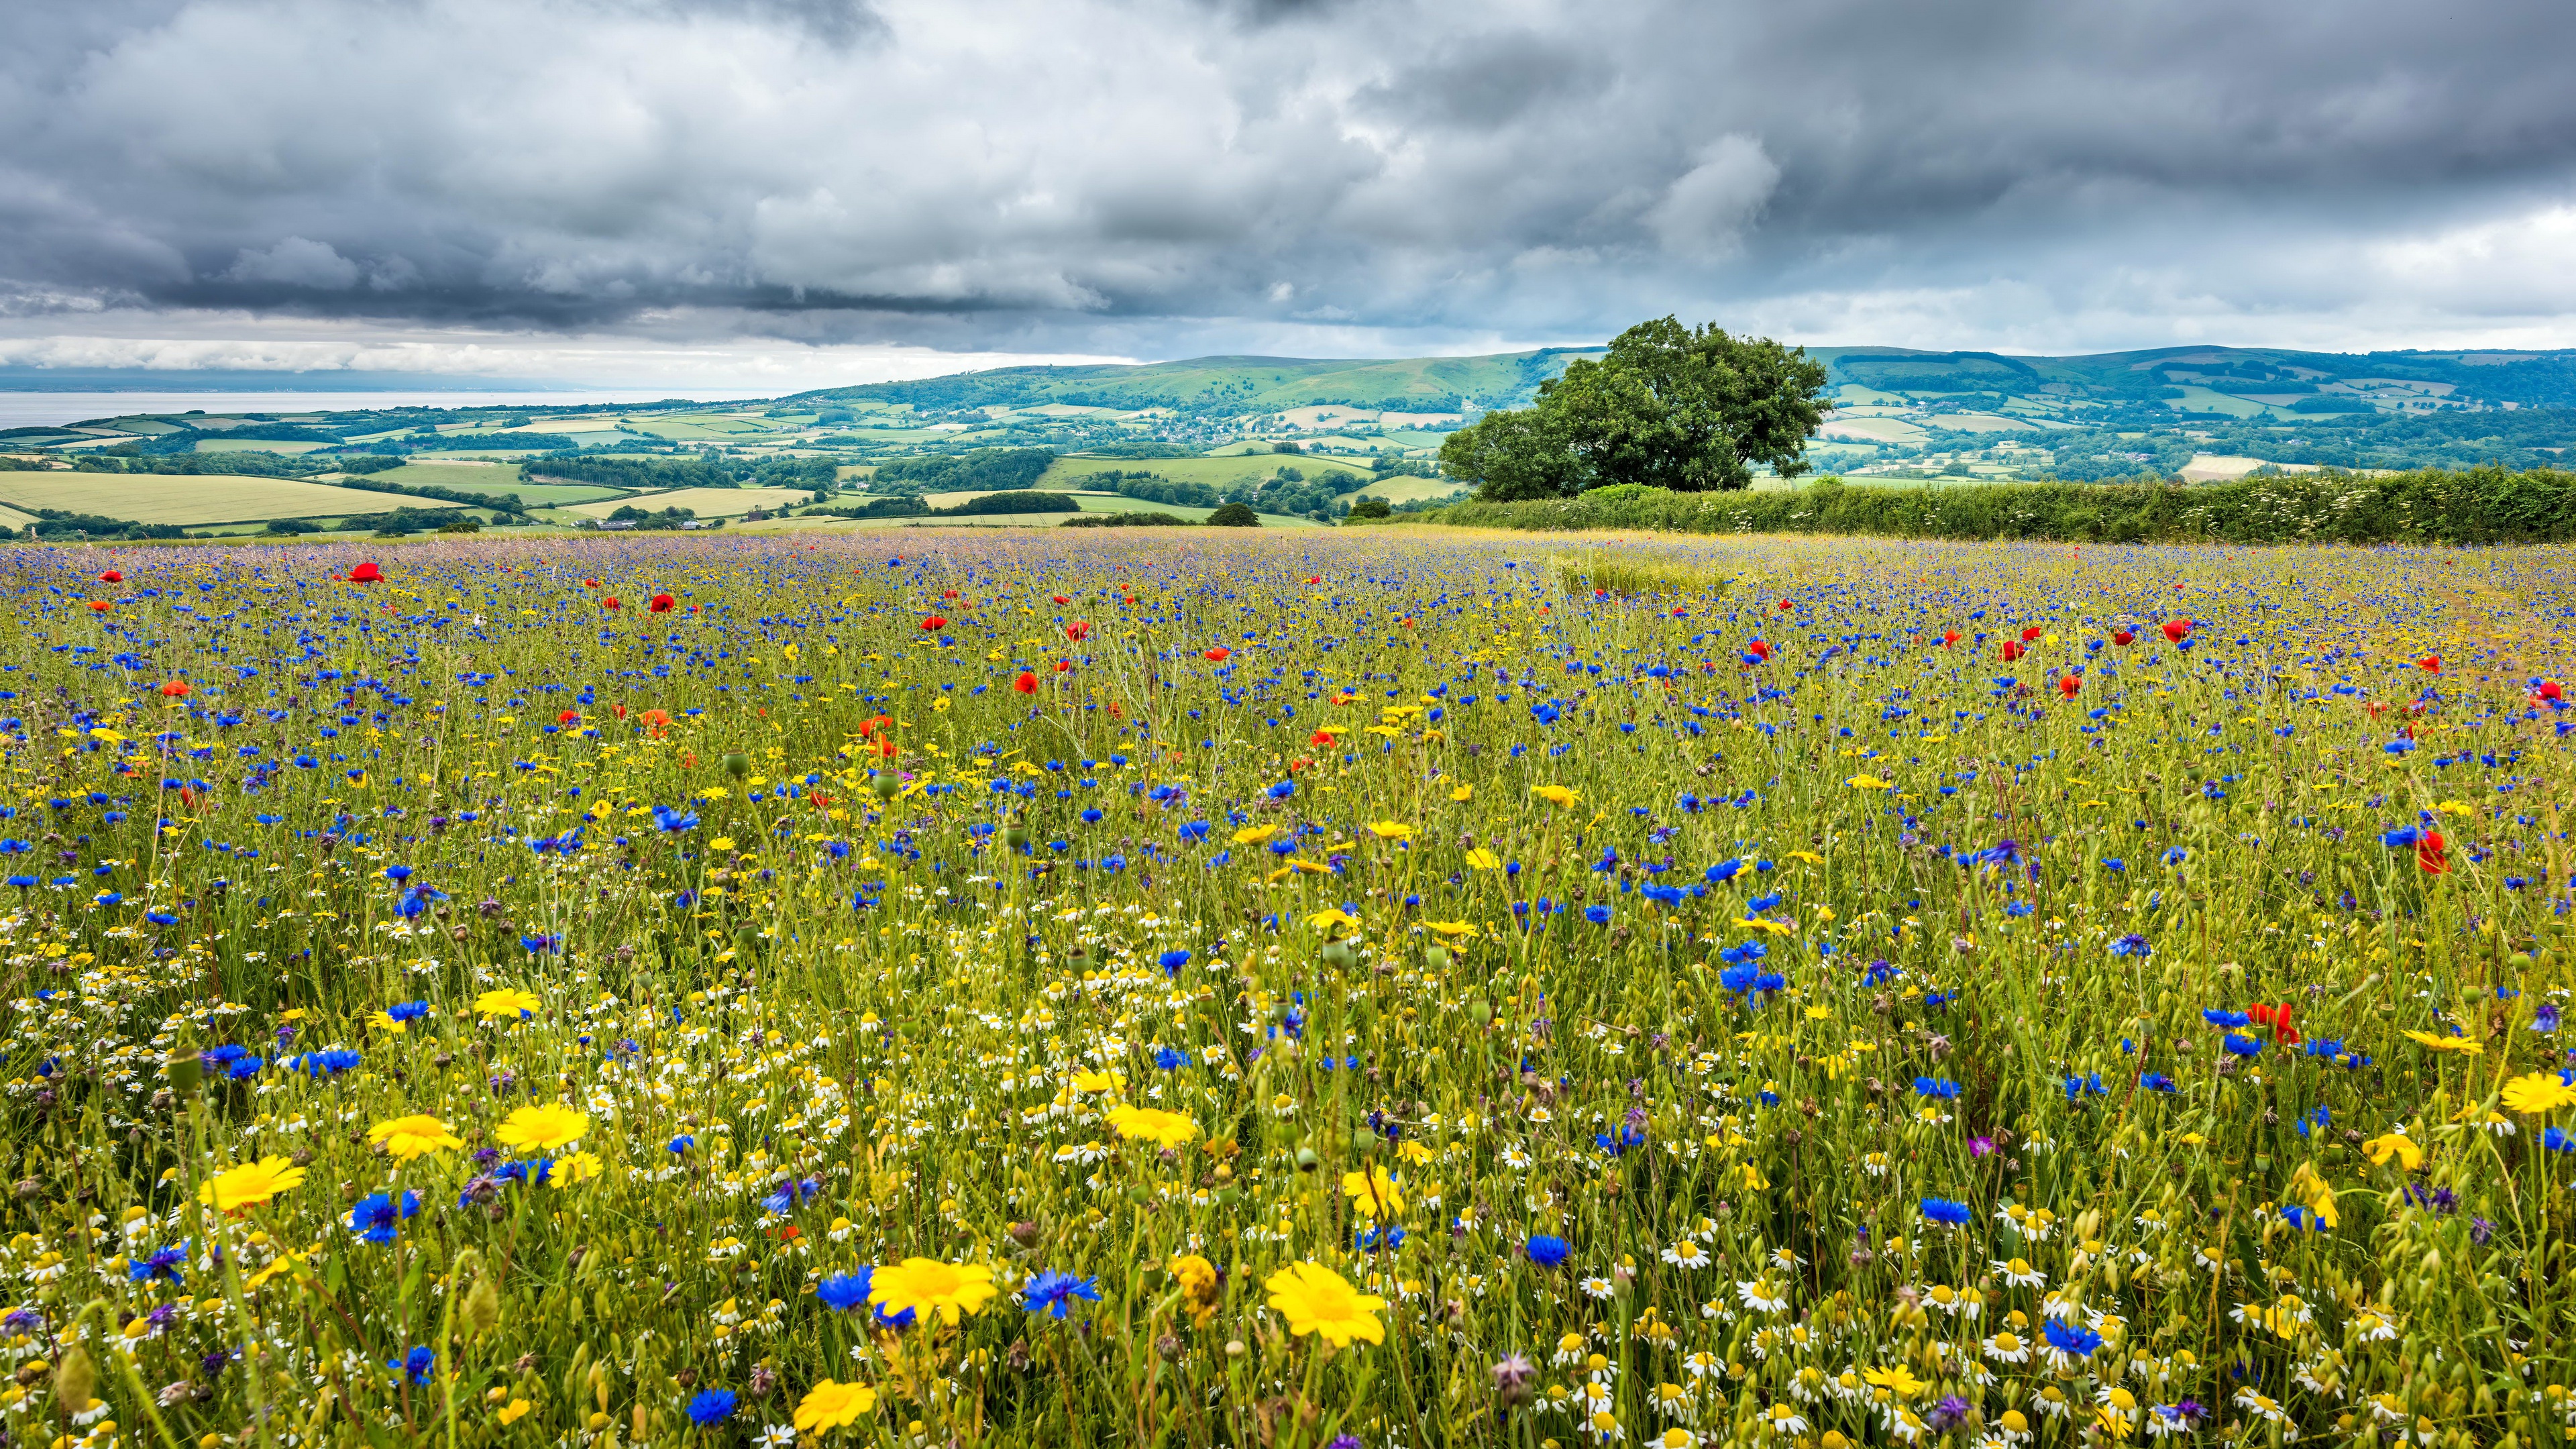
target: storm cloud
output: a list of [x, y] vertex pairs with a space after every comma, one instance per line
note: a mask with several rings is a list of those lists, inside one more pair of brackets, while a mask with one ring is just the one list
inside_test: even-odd
[[288, 325], [498, 337], [567, 334], [1134, 356], [1225, 350], [1392, 352], [1597, 338], [1640, 316], [1676, 312], [1807, 340], [2065, 350], [2203, 340], [2343, 345], [2576, 344], [2576, 285], [2564, 260], [2576, 206], [2576, 95], [2562, 80], [2563, 6], [2181, 3], [1440, 5], [1077, 0], [963, 6], [891, 0], [137, 0], [72, 7], [20, 2], [0, 76], [0, 316], [11, 335], [185, 335]]

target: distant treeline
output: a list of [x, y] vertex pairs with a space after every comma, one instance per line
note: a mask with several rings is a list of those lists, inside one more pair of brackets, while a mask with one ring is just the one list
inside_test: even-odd
[[2084, 542], [2162, 542], [2400, 544], [2526, 544], [2576, 541], [2576, 473], [2479, 468], [2462, 471], [2427, 470], [2376, 478], [2331, 473], [2253, 477], [2226, 484], [2004, 484], [1922, 488], [1851, 486], [1829, 478], [1797, 491], [1682, 493], [1638, 487], [1600, 488], [1571, 499], [1510, 503], [1462, 503], [1420, 515], [1441, 524], [1532, 530], [1648, 529], [1692, 533], [1800, 533], [1964, 540], [2000, 539]]
[[981, 448], [957, 455], [897, 460], [879, 465], [870, 479], [869, 491], [880, 495], [1023, 489], [1036, 482], [1054, 461], [1057, 454], [1042, 448]]
[[862, 505], [837, 505], [804, 509], [804, 516], [830, 516], [854, 518], [889, 518], [1079, 512], [1079, 503], [1069, 493], [1027, 490], [984, 494], [948, 507], [933, 509], [918, 494], [902, 494], [874, 498]]
[[589, 452], [577, 454], [552, 454], [524, 461], [521, 474], [530, 482], [547, 481], [590, 483], [634, 490], [663, 490], [689, 487], [734, 488], [745, 486], [805, 488], [821, 492], [833, 491], [837, 474], [836, 464], [827, 458], [776, 458], [753, 461], [704, 456], [661, 457]]

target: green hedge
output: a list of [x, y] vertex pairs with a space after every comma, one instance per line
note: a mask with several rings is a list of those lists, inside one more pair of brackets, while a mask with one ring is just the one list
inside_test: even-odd
[[2375, 478], [2329, 473], [2251, 478], [2223, 484], [2003, 484], [1918, 488], [1854, 486], [1827, 479], [1794, 491], [1687, 494], [1633, 487], [1600, 489], [1569, 500], [1461, 504], [1418, 517], [1423, 521], [1462, 526], [1535, 530], [1656, 530], [1693, 533], [1807, 533], [1901, 537], [2126, 542], [2519, 544], [2576, 541], [2576, 473], [2483, 468], [2460, 472], [2428, 470]]

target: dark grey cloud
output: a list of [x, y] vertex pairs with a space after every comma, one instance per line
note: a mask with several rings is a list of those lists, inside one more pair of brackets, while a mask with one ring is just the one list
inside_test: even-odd
[[1594, 337], [1640, 315], [1676, 310], [1821, 340], [2108, 346], [2234, 327], [2242, 338], [2416, 329], [2430, 342], [2569, 333], [2576, 288], [2557, 262], [2576, 219], [2576, 95], [2561, 77], [2564, 6], [2503, 0], [2464, 11], [2411, 3], [1954, 3], [1334, 4], [1260, 0], [1060, 0], [961, 7], [918, 0], [118, 0], [7, 7], [13, 40], [0, 61], [0, 316], [19, 328], [141, 309], [199, 329], [228, 314], [435, 327], [607, 329], [1150, 355], [1224, 344], [1372, 349]]

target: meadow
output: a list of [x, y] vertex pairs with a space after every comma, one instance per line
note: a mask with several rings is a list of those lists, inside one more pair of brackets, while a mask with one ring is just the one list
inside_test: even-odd
[[1384, 529], [716, 535], [0, 553], [6, 1039], [0, 1422], [11, 1442], [69, 1445], [1612, 1445], [2537, 1444], [2576, 1427], [2569, 1058], [2566, 620], [2576, 616], [2576, 553], [1548, 536]]

